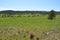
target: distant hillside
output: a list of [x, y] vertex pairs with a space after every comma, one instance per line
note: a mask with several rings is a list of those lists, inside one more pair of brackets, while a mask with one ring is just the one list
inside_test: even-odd
[[45, 11], [19, 11], [7, 10], [3, 10], [5, 11], [0, 11], [0, 15], [1, 13], [6, 14], [17, 14], [15, 13], [20, 14], [28, 13], [35, 14], [37, 13], [42, 14], [47, 14], [49, 12]]
[[[30, 13], [33, 14], [37, 14], [35, 13], [40, 14], [48, 14], [50, 12], [48, 11], [19, 11], [7, 10], [3, 10], [5, 11], [0, 11], [0, 14], [26, 14], [24, 13], [28, 14]], [[60, 14], [60, 12], [56, 12], [56, 14]]]

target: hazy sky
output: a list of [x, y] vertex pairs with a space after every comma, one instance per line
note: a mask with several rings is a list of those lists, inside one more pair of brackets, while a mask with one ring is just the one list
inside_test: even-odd
[[0, 0], [0, 10], [50, 10], [55, 9], [53, 10], [59, 11], [60, 9], [60, 0]]

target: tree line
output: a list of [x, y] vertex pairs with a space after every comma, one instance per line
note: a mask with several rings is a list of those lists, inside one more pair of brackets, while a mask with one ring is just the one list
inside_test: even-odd
[[[48, 14], [48, 19], [52, 19], [51, 20], [55, 18], [56, 16], [56, 14], [60, 14], [60, 12], [57, 12], [53, 10], [49, 11], [16, 11], [11, 10], [7, 10], [3, 11], [0, 11], [0, 17], [13, 17], [13, 15], [20, 15], [16, 17], [21, 17], [22, 14], [25, 14], [23, 15], [28, 14], [34, 15], [31, 17], [34, 17], [36, 13], [37, 14], [40, 14], [44, 15]], [[40, 15], [36, 15], [38, 16]], [[28, 17], [30, 17], [29, 15]]]

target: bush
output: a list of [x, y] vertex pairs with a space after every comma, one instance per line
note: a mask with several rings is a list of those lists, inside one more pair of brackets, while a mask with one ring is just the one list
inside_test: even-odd
[[54, 19], [56, 15], [54, 10], [51, 10], [49, 14], [48, 15], [48, 19], [52, 20], [53, 19]]
[[32, 34], [31, 33], [30, 38], [32, 40], [34, 39], [34, 35]]

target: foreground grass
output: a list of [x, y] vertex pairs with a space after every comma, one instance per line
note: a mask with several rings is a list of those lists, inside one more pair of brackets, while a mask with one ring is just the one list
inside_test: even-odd
[[[6, 18], [0, 18], [0, 28], [1, 30], [0, 30], [1, 32], [0, 32], [0, 37], [2, 40], [5, 40], [6, 39], [6, 40], [27, 40], [27, 39], [30, 40], [29, 36], [32, 34], [35, 35], [36, 37], [39, 37], [39, 39], [41, 39], [41, 34], [43, 37], [42, 39], [44, 39], [44, 35], [45, 33], [43, 34], [43, 32], [46, 32], [47, 31], [47, 32], [50, 32], [51, 30], [54, 30], [57, 32], [59, 31], [60, 34], [60, 15], [57, 15], [56, 18], [54, 20], [49, 20], [47, 19], [47, 15], [43, 16], [43, 15], [41, 15], [37, 17], [6, 17]], [[55, 37], [51, 36], [53, 38], [49, 39], [50, 40], [52, 39], [52, 40], [55, 40], [55, 39], [53, 39]], [[26, 35], [27, 37], [25, 38], [23, 36]], [[52, 36], [55, 32], [52, 33]], [[20, 29], [22, 32], [20, 32]], [[11, 28], [11, 30], [9, 28]], [[5, 39], [3, 39], [4, 37]], [[27, 32], [28, 32], [28, 35]], [[12, 34], [10, 35], [10, 34]], [[50, 37], [50, 35], [49, 36]], [[22, 30], [21, 29], [22, 29]], [[57, 30], [57, 31], [56, 30]], [[42, 31], [42, 32], [41, 31]], [[20, 32], [20, 33], [19, 32]], [[12, 36], [11, 35], [12, 35]], [[45, 35], [46, 36], [46, 35]], [[47, 38], [48, 38], [48, 37]]]

